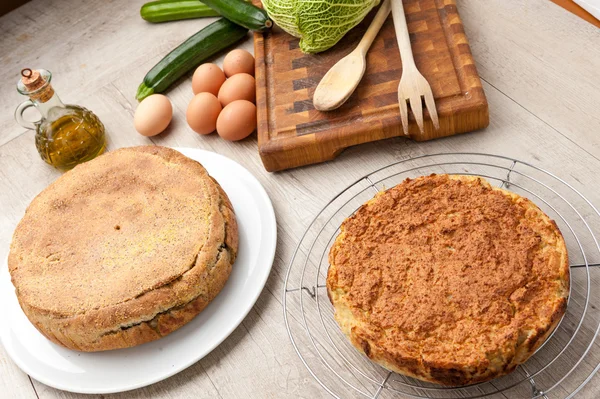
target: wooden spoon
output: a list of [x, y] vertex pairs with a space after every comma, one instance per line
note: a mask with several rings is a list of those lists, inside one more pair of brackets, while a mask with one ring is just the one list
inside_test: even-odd
[[363, 77], [366, 67], [366, 55], [375, 38], [386, 20], [391, 10], [390, 0], [385, 0], [355, 50], [339, 61], [327, 72], [320, 82], [315, 91], [313, 98], [313, 104], [316, 109], [320, 111], [328, 111], [338, 108], [347, 101], [354, 91]]

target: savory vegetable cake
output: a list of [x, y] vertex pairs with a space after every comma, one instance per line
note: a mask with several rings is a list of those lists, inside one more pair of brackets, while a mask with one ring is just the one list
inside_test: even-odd
[[83, 351], [97, 351], [134, 346], [163, 337], [193, 319], [220, 291], [228, 278], [237, 253], [238, 241], [237, 225], [232, 207], [225, 193], [200, 164], [169, 148], [149, 146], [119, 149], [78, 166], [58, 179], [33, 200], [14, 233], [8, 261], [9, 269], [19, 302], [24, 312], [36, 328], [51, 341], [68, 348]]
[[426, 381], [452, 386], [465, 385], [488, 380], [509, 373], [531, 356], [555, 328], [566, 310], [570, 282], [566, 245], [557, 225], [532, 202], [506, 190], [493, 187], [482, 178], [456, 175], [432, 175], [403, 182], [371, 199], [342, 224], [340, 233], [330, 251], [327, 284], [328, 293], [335, 310], [335, 319], [354, 346], [372, 360], [393, 371]]

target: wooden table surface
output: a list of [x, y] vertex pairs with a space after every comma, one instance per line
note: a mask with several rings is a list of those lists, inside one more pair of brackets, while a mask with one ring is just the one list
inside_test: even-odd
[[[600, 29], [546, 0], [458, 0], [458, 5], [489, 103], [492, 124], [484, 131], [421, 143], [398, 138], [351, 148], [332, 162], [273, 174], [265, 173], [258, 155], [255, 137], [236, 143], [228, 143], [215, 136], [201, 137], [188, 128], [185, 121], [185, 111], [192, 94], [189, 75], [167, 93], [174, 104], [174, 120], [168, 132], [152, 139], [139, 136], [133, 129], [134, 93], [143, 76], [162, 56], [209, 21], [197, 20], [155, 25], [143, 22], [137, 14], [143, 1], [90, 0], [83, 2], [64, 0], [35, 0], [0, 18], [0, 233], [0, 260], [6, 257], [12, 232], [32, 198], [60, 175], [40, 160], [33, 142], [34, 133], [20, 127], [13, 119], [13, 110], [24, 98], [14, 90], [20, 69], [27, 67], [51, 69], [55, 89], [66, 103], [82, 104], [97, 113], [107, 128], [109, 149], [146, 144], [202, 148], [226, 155], [249, 169], [263, 183], [273, 202], [278, 220], [278, 247], [272, 273], [260, 298], [246, 319], [223, 344], [190, 368], [160, 383], [128, 393], [102, 397], [131, 398], [161, 397], [226, 398], [328, 398], [328, 394], [314, 381], [295, 354], [283, 323], [281, 297], [285, 267], [299, 238], [310, 219], [332, 195], [366, 173], [391, 162], [423, 154], [453, 151], [492, 152], [528, 161], [561, 175], [600, 208], [599, 174], [600, 161]], [[79, 395], [58, 391], [32, 379], [18, 369], [0, 345], [0, 398], [75, 398]], [[578, 397], [592, 399], [600, 396], [600, 376], [595, 376]], [[595, 346], [588, 361], [599, 362], [600, 347]], [[250, 38], [240, 46], [252, 49]]]
[[600, 27], [600, 21], [596, 18], [590, 13], [572, 0], [551, 0], [555, 3], [559, 5], [569, 11], [579, 16], [585, 20], [598, 27]]

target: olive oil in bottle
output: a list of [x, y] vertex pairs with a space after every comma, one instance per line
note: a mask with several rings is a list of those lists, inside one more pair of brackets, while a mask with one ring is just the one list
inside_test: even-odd
[[[30, 100], [24, 102], [17, 109], [15, 115], [17, 122], [26, 128], [36, 130], [35, 141], [36, 147], [42, 159], [49, 164], [60, 170], [68, 170], [79, 164], [90, 160], [104, 152], [106, 145], [104, 126], [95, 114], [85, 108], [75, 105], [64, 105], [50, 84], [51, 72], [42, 69], [38, 70], [24, 69], [21, 72], [22, 78], [16, 87], [21, 94], [28, 96]], [[22, 114], [28, 107], [36, 107], [42, 117], [39, 121], [31, 123], [25, 120]]]

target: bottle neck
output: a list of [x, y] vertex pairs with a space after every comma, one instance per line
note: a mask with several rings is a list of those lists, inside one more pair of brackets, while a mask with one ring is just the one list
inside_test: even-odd
[[43, 102], [40, 101], [40, 99], [31, 98], [31, 100], [35, 105], [38, 110], [41, 114], [43, 118], [48, 118], [50, 110], [56, 107], [66, 108], [56, 93], [54, 92], [50, 98]]

